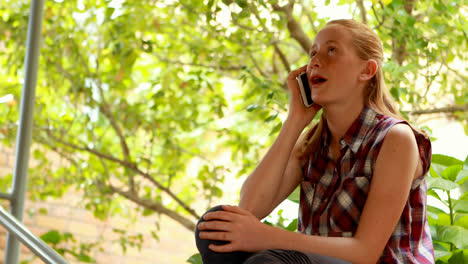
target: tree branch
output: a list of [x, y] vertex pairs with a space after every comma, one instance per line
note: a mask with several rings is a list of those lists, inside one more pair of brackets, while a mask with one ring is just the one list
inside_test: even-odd
[[448, 70], [452, 72], [456, 75], [456, 77], [460, 78], [463, 82], [467, 83], [468, 81], [468, 76], [465, 76], [459, 72], [459, 71], [452, 68], [448, 65], [445, 65]]
[[288, 73], [291, 71], [291, 68], [289, 63], [285, 55], [278, 46], [278, 45], [275, 44], [274, 47], [275, 53], [277, 53], [279, 55], [280, 59], [282, 62], [285, 68]]
[[[402, 38], [398, 39], [394, 37], [392, 39], [392, 52], [393, 58], [397, 61], [400, 66], [406, 58], [408, 54], [407, 50], [406, 49], [406, 39]], [[404, 8], [409, 17], [410, 15], [411, 17], [414, 6], [414, 0], [407, 0], [406, 2], [405, 0]]]
[[138, 205], [143, 207], [165, 215], [169, 217], [175, 221], [179, 223], [190, 231], [195, 231], [195, 223], [191, 220], [187, 218], [180, 215], [176, 212], [167, 208], [160, 203], [147, 199], [142, 198], [138, 196], [133, 192], [129, 191], [124, 191], [116, 187], [111, 185], [107, 185], [99, 181], [98, 185], [105, 187], [109, 187], [113, 193], [116, 193], [122, 196]]
[[295, 2], [291, 1], [287, 5], [283, 6], [279, 6], [278, 4], [272, 4], [273, 8], [275, 11], [284, 13], [287, 19], [287, 26], [288, 30], [290, 33], [291, 37], [297, 41], [305, 52], [308, 54], [309, 51], [312, 45], [312, 42], [305, 32], [303, 30], [301, 26], [295, 19], [293, 15], [293, 11], [294, 3]]
[[45, 128], [46, 133], [54, 140], [59, 143], [63, 145], [79, 151], [84, 151], [90, 153], [99, 157], [119, 164], [135, 172], [141, 176], [149, 181], [159, 189], [167, 194], [190, 214], [197, 219], [201, 218], [197, 213], [184, 202], [177, 197], [171, 190], [165, 187], [160, 183], [153, 178], [150, 174], [143, 171], [138, 168], [137, 164], [129, 161], [119, 159], [115, 157], [108, 154], [103, 153], [91, 148], [87, 147], [81, 147], [69, 142], [67, 142], [53, 135], [51, 131]]
[[[311, 11], [304, 5], [303, 1], [301, 1], [301, 7], [307, 18], [311, 26], [314, 33], [316, 34], [318, 31], [318, 30], [314, 23], [312, 16], [310, 15]], [[307, 52], [310, 50], [305, 51]]]
[[185, 66], [190, 66], [207, 68], [219, 70], [228, 71], [237, 71], [242, 69], [243, 65], [241, 66], [220, 66], [219, 64], [215, 65], [202, 64], [196, 63], [189, 63], [180, 61], [170, 60], [161, 56], [160, 57], [157, 53], [153, 53], [159, 60], [165, 62], [169, 64], [173, 64]]
[[252, 54], [250, 53], [249, 52], [249, 57], [254, 65], [254, 66], [259, 72], [263, 77], [268, 77], [263, 71], [258, 64], [256, 60]]
[[[116, 119], [114, 117], [111, 113], [110, 109], [110, 105], [106, 101], [99, 76], [98, 76], [96, 85], [98, 89], [100, 96], [102, 100], [102, 103], [96, 102], [99, 106], [99, 109], [104, 116], [106, 116], [117, 135], [119, 139], [123, 154], [126, 161], [131, 161], [130, 153], [128, 145], [122, 131], [117, 123]], [[71, 74], [63, 68], [61, 64], [56, 63], [56, 69], [71, 82], [73, 82], [73, 78]], [[89, 77], [92, 77], [92, 74], [86, 62], [83, 57], [79, 54], [80, 59], [83, 65], [86, 69]], [[133, 175], [128, 175], [130, 190], [134, 191], [135, 186], [134, 182]], [[97, 66], [96, 71], [99, 75], [99, 65], [97, 62]], [[75, 46], [77, 44], [73, 42]]]
[[360, 11], [360, 13], [361, 19], [364, 24], [367, 24], [367, 20], [366, 13], [367, 13], [365, 7], [363, 3], [363, 0], [356, 0], [357, 5]]
[[[285, 68], [288, 73], [292, 70], [291, 69], [289, 62], [284, 54], [279, 47], [277, 41], [273, 41], [271, 42], [275, 50], [275, 52], [277, 52]], [[262, 26], [264, 30], [267, 30], [267, 28], [265, 24], [263, 23], [256, 7], [249, 5], [249, 7], [251, 11], [254, 15], [258, 21]]]
[[446, 55], [443, 61], [444, 62], [441, 62], [439, 67], [435, 74], [429, 76], [434, 78], [430, 78], [429, 84], [427, 86], [425, 92], [423, 96], [423, 98], [427, 98], [426, 97], [434, 81], [436, 76], [438, 76], [442, 68], [445, 64], [448, 56], [448, 51], [447, 53], [447, 57]]
[[[154, 211], [158, 213], [164, 214], [171, 218], [185, 227], [191, 231], [193, 231], [195, 227], [194, 222], [180, 215], [174, 211], [166, 208], [162, 204], [146, 199], [139, 197], [135, 192], [131, 191], [124, 191], [115, 187], [115, 186], [105, 184], [101, 181], [97, 181], [99, 187], [105, 186], [110, 188], [113, 192], [123, 196], [138, 205]], [[46, 140], [38, 139], [38, 143], [39, 142], [50, 147], [51, 149], [70, 162], [76, 167], [80, 169], [76, 161], [64, 153], [59, 150], [56, 146], [49, 145]], [[103, 157], [98, 157], [102, 162]], [[105, 163], [103, 162], [103, 166], [106, 167]]]
[[[379, 24], [373, 28], [377, 30], [378, 29], [382, 26], [385, 21], [385, 17], [386, 18], [383, 14], [381, 19], [379, 22], [379, 20], [376, 9], [375, 8], [373, 2], [371, 6], [375, 19], [376, 19], [376, 20]], [[381, 4], [382, 6], [382, 3]]]
[[421, 115], [428, 114], [445, 113], [464, 112], [468, 112], [468, 104], [464, 104], [466, 105], [460, 105], [450, 106], [439, 108], [430, 109], [422, 110], [417, 110], [406, 112], [410, 115]]
[[[122, 131], [118, 125], [116, 120], [111, 113], [109, 109], [109, 104], [107, 104], [104, 98], [104, 94], [102, 90], [102, 88], [99, 88], [103, 102], [103, 104], [99, 104], [99, 109], [107, 118], [109, 120], [119, 139], [120, 143], [124, 156], [124, 160], [130, 162], [131, 162], [131, 160], [129, 148], [125, 138], [122, 132]], [[130, 190], [134, 191], [135, 187], [133, 176], [129, 174], [128, 179], [129, 177], [129, 182]]]

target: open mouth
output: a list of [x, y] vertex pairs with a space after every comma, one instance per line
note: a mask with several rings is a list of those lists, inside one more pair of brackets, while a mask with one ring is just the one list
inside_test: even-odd
[[313, 84], [320, 84], [328, 80], [324, 78], [323, 77], [318, 75], [314, 75], [313, 77], [312, 75], [311, 82]]

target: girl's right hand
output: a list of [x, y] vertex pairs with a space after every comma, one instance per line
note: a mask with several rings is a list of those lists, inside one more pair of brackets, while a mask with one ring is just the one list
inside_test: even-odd
[[308, 65], [304, 65], [304, 66], [298, 69], [293, 71], [288, 75], [287, 82], [288, 89], [290, 92], [290, 103], [288, 115], [288, 119], [303, 129], [309, 124], [317, 113], [321, 108], [321, 106], [315, 103], [310, 107], [306, 107], [303, 105], [298, 83], [296, 77], [301, 73], [306, 71]]

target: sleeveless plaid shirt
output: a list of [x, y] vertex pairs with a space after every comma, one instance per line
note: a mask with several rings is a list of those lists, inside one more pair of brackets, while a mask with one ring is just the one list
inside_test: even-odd
[[[376, 160], [385, 136], [391, 127], [398, 123], [407, 123], [390, 117], [379, 114], [366, 106], [361, 114], [353, 123], [339, 143], [341, 154], [336, 164], [332, 157], [329, 146], [330, 135], [326, 124], [324, 124], [319, 150], [301, 163], [304, 175], [301, 185], [300, 201], [298, 223], [298, 231], [305, 234], [322, 236], [345, 237], [353, 237], [359, 223], [359, 219], [367, 198]], [[431, 236], [426, 214], [427, 185], [424, 175], [429, 171], [431, 156], [431, 145], [427, 136], [413, 130], [416, 138], [420, 156], [423, 166], [423, 175], [413, 181], [408, 199], [401, 216], [389, 240], [386, 245], [378, 263], [435, 263]]]

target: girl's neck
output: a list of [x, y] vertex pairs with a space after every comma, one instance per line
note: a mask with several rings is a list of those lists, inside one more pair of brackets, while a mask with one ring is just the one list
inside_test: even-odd
[[340, 106], [336, 105], [337, 106], [324, 107], [324, 111], [325, 117], [327, 121], [327, 125], [331, 135], [331, 144], [336, 146], [340, 140], [344, 135], [362, 111], [364, 107], [364, 104], [350, 104], [345, 106], [341, 105]]

